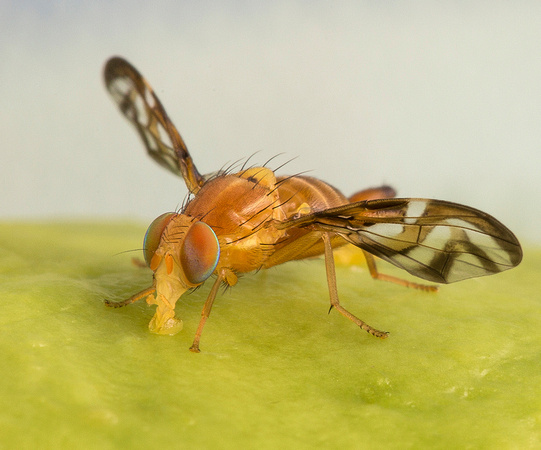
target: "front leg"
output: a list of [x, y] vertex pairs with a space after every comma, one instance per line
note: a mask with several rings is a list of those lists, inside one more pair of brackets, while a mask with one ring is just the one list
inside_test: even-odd
[[129, 298], [125, 300], [117, 302], [114, 302], [107, 299], [104, 300], [106, 306], [110, 307], [115, 308], [123, 307], [142, 299], [152, 295], [156, 290], [155, 282], [153, 285], [135, 294]]
[[196, 353], [200, 353], [199, 345], [202, 332], [205, 324], [209, 316], [216, 296], [221, 283], [224, 282], [229, 286], [233, 286], [237, 281], [237, 276], [229, 269], [221, 269], [216, 280], [215, 281], [213, 286], [202, 309], [200, 322], [196, 332], [192, 346], [190, 347], [190, 351]]

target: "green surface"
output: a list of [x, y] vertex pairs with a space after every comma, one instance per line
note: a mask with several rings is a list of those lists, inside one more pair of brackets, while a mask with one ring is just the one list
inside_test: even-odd
[[[210, 284], [180, 300], [176, 309], [184, 321], [184, 330], [174, 337], [153, 335], [146, 329], [154, 310], [142, 302], [118, 309], [105, 308], [103, 299], [121, 300], [151, 283], [151, 271], [135, 267], [130, 259], [140, 253], [117, 253], [140, 247], [145, 226], [118, 224], [0, 224], [0, 290], [2, 302], [0, 350], [2, 365], [0, 388], [0, 448], [365, 448], [541, 448], [541, 300], [539, 274], [541, 251], [527, 251], [520, 267], [502, 274], [443, 287], [436, 295], [371, 280], [365, 268], [353, 265], [336, 267], [342, 304], [374, 327], [391, 332], [387, 340], [374, 339], [334, 311], [329, 316], [324, 264], [321, 260], [292, 263], [243, 277], [237, 286], [218, 297], [201, 342], [202, 354], [188, 352]], [[401, 273], [385, 265], [386, 273]]]

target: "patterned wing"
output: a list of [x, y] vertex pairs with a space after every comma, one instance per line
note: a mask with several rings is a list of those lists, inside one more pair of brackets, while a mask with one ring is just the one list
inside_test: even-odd
[[421, 278], [438, 283], [451, 283], [465, 279], [498, 273], [518, 265], [522, 258], [522, 250], [514, 234], [493, 217], [479, 210], [450, 202], [424, 199], [385, 199], [358, 202], [275, 223], [276, 228], [309, 227], [316, 231], [335, 232], [353, 244]]
[[196, 193], [204, 183], [204, 179], [197, 170], [182, 138], [169, 118], [160, 101], [149, 84], [133, 66], [124, 59], [117, 57], [112, 57], [106, 64], [104, 71], [105, 84], [109, 92], [126, 118], [134, 125], [142, 139], [150, 156], [161, 165], [176, 174], [183, 177], [190, 192]]

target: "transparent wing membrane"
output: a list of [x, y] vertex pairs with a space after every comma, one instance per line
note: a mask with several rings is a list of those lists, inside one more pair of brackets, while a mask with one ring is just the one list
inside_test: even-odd
[[280, 223], [278, 228], [303, 227], [310, 226], [318, 230], [337, 233], [353, 244], [423, 279], [440, 283], [451, 283], [465, 279], [498, 273], [518, 265], [522, 258], [521, 248], [516, 236], [501, 223], [489, 215], [473, 208], [445, 201], [422, 199], [385, 199], [358, 202], [318, 212]]
[[196, 193], [204, 182], [203, 178], [197, 170], [182, 138], [169, 118], [160, 101], [149, 84], [135, 68], [122, 58], [114, 57], [109, 60], [105, 66], [104, 75], [106, 87], [123, 114], [135, 127], [141, 137], [149, 155], [158, 163], [172, 172], [183, 177], [190, 192]]

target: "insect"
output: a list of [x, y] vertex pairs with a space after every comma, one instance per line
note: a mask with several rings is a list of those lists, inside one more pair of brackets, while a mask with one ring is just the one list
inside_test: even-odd
[[375, 329], [341, 306], [337, 292], [333, 250], [349, 243], [363, 249], [372, 278], [433, 292], [437, 287], [420, 284], [379, 273], [374, 255], [422, 279], [438, 283], [450, 283], [470, 278], [498, 273], [518, 265], [522, 258], [521, 246], [513, 233], [493, 217], [473, 208], [445, 201], [416, 198], [396, 198], [393, 188], [385, 186], [361, 191], [348, 198], [335, 188], [318, 179], [303, 175], [278, 176], [267, 167], [244, 167], [234, 174], [226, 169], [204, 176], [198, 172], [184, 142], [150, 85], [132, 65], [122, 58], [114, 57], [106, 63], [104, 74], [106, 87], [123, 114], [134, 125], [151, 157], [163, 166], [184, 179], [191, 197], [180, 212], [168, 212], [155, 219], [148, 228], [143, 243], [144, 259], [153, 272], [152, 286], [121, 302], [106, 302], [107, 306], [118, 307], [143, 299], [158, 307], [149, 325], [150, 331], [161, 334], [174, 334], [182, 329], [182, 322], [175, 314], [175, 304], [182, 294], [201, 285], [213, 274], [216, 278], [203, 307], [199, 324], [190, 351], [199, 352], [201, 335], [220, 285], [235, 286], [240, 274], [274, 266], [290, 261], [324, 255], [331, 307], [374, 336], [384, 339], [389, 333]]

